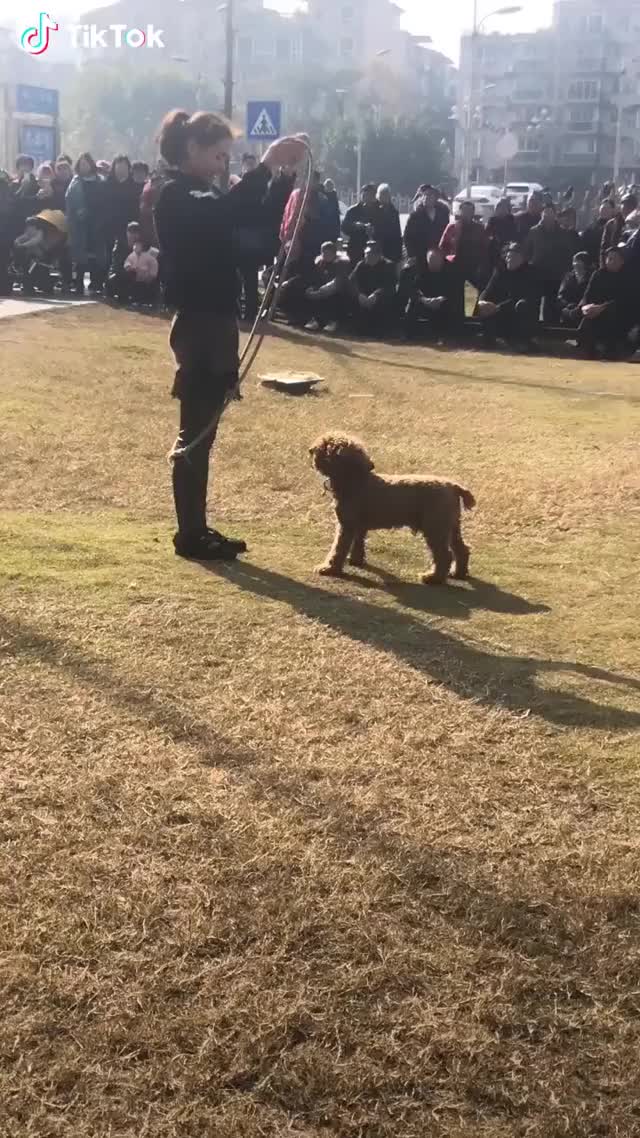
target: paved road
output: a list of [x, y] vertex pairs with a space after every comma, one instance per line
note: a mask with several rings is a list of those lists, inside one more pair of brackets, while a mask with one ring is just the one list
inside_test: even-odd
[[29, 315], [47, 310], [62, 309], [96, 303], [92, 300], [65, 298], [21, 298], [16, 294], [15, 298], [0, 298], [0, 319]]

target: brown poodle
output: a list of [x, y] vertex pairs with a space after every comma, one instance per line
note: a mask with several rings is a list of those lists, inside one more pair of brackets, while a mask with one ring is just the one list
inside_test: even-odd
[[469, 550], [461, 536], [461, 503], [467, 510], [475, 507], [475, 500], [470, 491], [453, 482], [416, 476], [384, 476], [373, 473], [374, 465], [362, 444], [350, 436], [326, 435], [316, 441], [310, 450], [315, 468], [327, 477], [335, 502], [337, 529], [335, 539], [327, 559], [317, 570], [324, 575], [341, 576], [348, 555], [351, 566], [365, 565], [365, 542], [369, 530], [407, 527], [423, 535], [433, 557], [434, 568], [420, 578], [425, 584], [445, 584], [455, 557], [455, 578], [464, 579], [468, 576]]

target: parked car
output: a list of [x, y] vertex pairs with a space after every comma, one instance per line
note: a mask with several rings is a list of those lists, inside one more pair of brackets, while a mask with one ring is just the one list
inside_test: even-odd
[[513, 209], [523, 209], [526, 207], [527, 199], [532, 192], [541, 192], [544, 188], [538, 183], [534, 183], [519, 182], [515, 183], [510, 183], [505, 187], [504, 196], [511, 198]]
[[470, 199], [475, 207], [476, 216], [482, 220], [487, 221], [493, 214], [497, 203], [503, 196], [502, 188], [494, 185], [472, 185], [469, 189], [465, 188], [458, 193], [454, 199], [454, 210], [457, 215], [460, 203]]

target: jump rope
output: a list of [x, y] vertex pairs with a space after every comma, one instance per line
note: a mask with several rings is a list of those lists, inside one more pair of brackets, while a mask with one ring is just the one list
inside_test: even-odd
[[234, 387], [227, 393], [222, 407], [200, 433], [186, 446], [180, 446], [181, 435], [179, 434], [168, 457], [170, 463], [179, 459], [188, 460], [190, 453], [206, 439], [216, 426], [229, 403], [237, 399], [241, 385], [254, 364], [266, 334], [266, 323], [272, 320], [276, 305], [278, 289], [295, 252], [299, 235], [304, 222], [313, 176], [313, 155], [310, 145], [302, 139], [305, 147], [307, 160], [305, 184], [292, 238], [288, 246], [282, 243], [259, 310], [245, 345], [240, 356], [238, 380]]

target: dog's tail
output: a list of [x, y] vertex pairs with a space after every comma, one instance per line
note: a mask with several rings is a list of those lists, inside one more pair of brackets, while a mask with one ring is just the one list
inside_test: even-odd
[[458, 494], [466, 511], [472, 509], [476, 506], [476, 500], [471, 491], [454, 483], [454, 489]]

